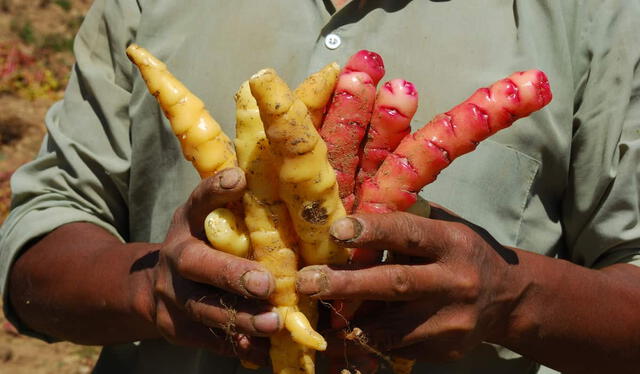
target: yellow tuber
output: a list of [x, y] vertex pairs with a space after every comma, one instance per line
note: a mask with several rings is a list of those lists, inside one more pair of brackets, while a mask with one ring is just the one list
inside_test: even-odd
[[287, 85], [276, 73], [273, 69], [264, 69], [254, 75], [249, 82], [252, 94], [257, 101], [262, 121], [279, 169], [278, 175], [280, 196], [287, 206], [300, 241], [300, 253], [306, 265], [346, 263], [348, 256], [348, 251], [334, 243], [330, 238], [329, 229], [334, 221], [345, 216], [346, 212], [340, 199], [334, 170], [327, 160], [327, 149], [314, 126], [306, 106], [300, 99], [296, 99]]
[[[274, 373], [283, 374], [313, 374], [315, 350], [326, 350], [326, 340], [314, 330], [318, 318], [317, 303], [306, 297], [298, 297], [295, 291], [295, 275], [300, 265], [297, 250], [299, 243], [306, 263], [339, 263], [347, 261], [347, 252], [329, 241], [328, 228], [334, 220], [346, 214], [338, 197], [335, 176], [326, 159], [326, 148], [316, 132], [311, 116], [319, 127], [326, 106], [332, 95], [339, 71], [337, 64], [330, 64], [308, 78], [296, 90], [296, 101], [284, 82], [269, 89], [259, 81], [254, 82], [258, 93], [261, 88], [269, 90], [269, 100], [284, 104], [285, 111], [280, 116], [277, 109], [265, 112], [270, 121], [265, 126], [248, 82], [242, 85], [236, 96], [236, 133], [235, 146], [205, 109], [204, 104], [169, 72], [164, 64], [143, 48], [132, 44], [127, 50], [128, 56], [138, 67], [150, 91], [158, 101], [181, 145], [185, 158], [191, 161], [203, 179], [225, 168], [238, 165], [246, 172], [247, 188], [242, 200], [243, 216], [233, 209], [219, 208], [205, 218], [205, 231], [209, 240], [215, 248], [242, 257], [251, 256], [266, 267], [274, 276], [276, 287], [269, 300], [281, 317], [285, 328], [271, 337], [271, 357]], [[290, 131], [282, 126], [282, 119], [301, 126], [290, 133], [301, 141], [284, 145], [268, 138], [265, 127], [273, 132]], [[314, 165], [307, 169], [307, 163]]]
[[322, 336], [315, 332], [306, 316], [298, 310], [298, 297], [295, 290], [295, 277], [298, 266], [298, 258], [295, 250], [296, 238], [287, 209], [279, 196], [276, 163], [265, 134], [256, 102], [252, 95], [246, 81], [236, 94], [236, 136], [235, 143], [240, 167], [244, 170], [247, 178], [247, 190], [243, 197], [245, 220], [250, 236], [253, 258], [262, 264], [274, 275], [276, 287], [270, 297], [270, 302], [274, 305], [284, 323], [285, 329], [271, 337], [271, 349], [270, 354], [274, 373], [280, 374], [293, 373], [314, 373], [314, 350], [326, 350], [326, 342]]
[[310, 114], [313, 123], [316, 128], [321, 127], [326, 106], [331, 98], [338, 80], [340, 69], [339, 65], [335, 62], [327, 65], [322, 69], [306, 78], [294, 91], [294, 95], [304, 103]]
[[[206, 110], [203, 102], [191, 92], [169, 72], [165, 64], [152, 55], [149, 51], [135, 44], [131, 44], [126, 51], [129, 58], [138, 68], [151, 94], [155, 96], [160, 106], [170, 123], [174, 133], [180, 141], [182, 150], [186, 159], [191, 161], [202, 178], [209, 177], [226, 168], [238, 166], [232, 141], [222, 131], [220, 126]], [[219, 250], [243, 257], [247, 257], [249, 250], [249, 241], [245, 234], [239, 230], [235, 220], [225, 222], [225, 228], [209, 224], [214, 220], [217, 225], [222, 221], [220, 217], [230, 217], [230, 212], [223, 209], [212, 212], [206, 220], [205, 230], [208, 238], [214, 238], [221, 232], [226, 232], [225, 237], [212, 244]]]

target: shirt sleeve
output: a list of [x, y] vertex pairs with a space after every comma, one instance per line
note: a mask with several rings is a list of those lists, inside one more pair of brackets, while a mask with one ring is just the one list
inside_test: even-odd
[[640, 68], [640, 35], [637, 31], [640, 17], [640, 3], [621, 0], [604, 2], [598, 1], [584, 2], [591, 4], [582, 25], [582, 43], [576, 61], [576, 96], [570, 168], [568, 186], [563, 202], [562, 218], [565, 231], [567, 253], [561, 253], [561, 257], [585, 266], [599, 268], [621, 262], [640, 264]]
[[128, 223], [127, 195], [130, 160], [129, 114], [128, 109], [132, 66], [125, 54], [126, 45], [133, 39], [140, 11], [135, 1], [97, 0], [87, 14], [74, 42], [75, 63], [63, 100], [53, 105], [45, 118], [47, 133], [37, 158], [16, 171], [11, 181], [12, 195], [12, 210], [0, 230], [0, 285], [4, 298], [4, 311], [8, 319], [25, 333], [47, 339], [23, 327], [9, 307], [6, 284], [11, 265], [24, 246], [65, 223], [84, 221], [99, 225], [120, 238], [126, 240]]

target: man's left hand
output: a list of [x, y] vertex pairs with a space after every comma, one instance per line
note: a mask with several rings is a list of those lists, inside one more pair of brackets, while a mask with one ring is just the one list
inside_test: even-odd
[[[515, 252], [498, 244], [486, 231], [438, 207], [433, 207], [430, 219], [402, 212], [379, 215], [354, 215], [335, 222], [331, 233], [338, 243], [347, 247], [375, 250], [388, 250], [393, 262], [357, 269], [341, 267], [317, 266], [306, 267], [299, 272], [297, 282], [298, 291], [317, 299], [338, 300], [375, 300], [384, 302], [381, 307], [361, 313], [351, 326], [360, 328], [364, 332], [368, 344], [383, 353], [427, 360], [445, 361], [459, 358], [482, 341], [492, 341], [504, 330], [508, 317], [522, 290], [512, 280], [512, 267], [519, 261]], [[344, 333], [335, 331], [336, 337]]]

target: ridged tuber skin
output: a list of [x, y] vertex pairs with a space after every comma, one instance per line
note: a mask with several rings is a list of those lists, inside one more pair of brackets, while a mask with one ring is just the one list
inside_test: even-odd
[[[247, 182], [247, 189], [243, 197], [245, 220], [251, 240], [253, 258], [265, 266], [275, 278], [275, 288], [270, 298], [284, 324], [285, 330], [277, 333], [270, 338], [271, 342], [270, 355], [274, 374], [294, 373], [314, 374], [314, 350], [326, 350], [326, 341], [315, 331], [307, 318], [298, 308], [298, 297], [295, 290], [295, 277], [298, 267], [298, 257], [295, 249], [296, 238], [287, 208], [279, 196], [277, 166], [264, 130], [257, 104], [251, 93], [248, 82], [244, 82], [235, 96], [236, 106], [236, 136], [235, 143], [240, 167], [245, 171]], [[317, 309], [309, 309], [311, 320], [317, 320]]]
[[[151, 94], [155, 96], [164, 114], [170, 122], [173, 132], [180, 141], [184, 157], [192, 163], [202, 178], [207, 178], [224, 169], [237, 166], [237, 161], [232, 141], [222, 131], [220, 126], [212, 117], [205, 108], [204, 103], [190, 91], [168, 71], [166, 65], [145, 49], [135, 44], [131, 44], [126, 51], [129, 58], [138, 68]], [[225, 207], [211, 213], [205, 220], [205, 231], [210, 242], [216, 249], [242, 257], [247, 257], [249, 250], [249, 239], [239, 226], [240, 219], [235, 218]], [[224, 216], [233, 220], [224, 221]]]
[[362, 156], [356, 184], [357, 188], [363, 180], [373, 177], [386, 157], [396, 149], [400, 142], [411, 130], [411, 121], [418, 107], [418, 93], [413, 84], [403, 79], [394, 79], [385, 83], [380, 87], [376, 96]]
[[276, 73], [273, 69], [264, 69], [255, 74], [249, 81], [252, 95], [256, 100], [260, 111], [260, 115], [273, 153], [277, 159], [280, 196], [287, 206], [296, 232], [299, 238], [300, 253], [305, 265], [346, 263], [349, 251], [337, 245], [330, 239], [329, 230], [332, 223], [345, 216], [346, 212], [340, 200], [334, 171], [327, 159], [327, 147], [320, 137], [303, 102], [295, 97], [287, 85]]
[[[540, 70], [530, 70], [523, 72], [518, 72], [485, 88], [479, 89], [469, 98], [446, 113], [437, 116], [430, 122], [413, 134], [404, 138], [394, 152], [386, 158], [373, 178], [363, 182], [358, 212], [371, 213], [386, 213], [398, 210], [405, 211], [416, 201], [418, 192], [425, 186], [435, 180], [440, 171], [446, 167], [456, 158], [475, 149], [478, 143], [497, 132], [510, 126], [516, 120], [525, 117], [547, 105], [553, 99], [547, 76]], [[416, 361], [395, 357], [392, 359], [394, 374], [410, 374]], [[379, 260], [379, 254], [373, 255], [362, 249], [354, 249], [352, 262], [362, 265], [368, 263], [373, 259]], [[350, 319], [359, 307], [360, 302], [354, 301], [343, 305], [342, 318]], [[334, 318], [332, 322], [337, 323], [338, 319]]]
[[355, 199], [355, 180], [358, 167], [360, 163], [361, 145], [369, 124], [376, 94], [376, 86], [384, 73], [384, 65], [381, 57], [373, 52], [362, 50], [351, 57], [345, 66], [338, 79], [333, 98], [320, 131], [320, 135], [327, 145], [330, 162], [336, 173], [341, 199], [348, 213], [352, 211]]
[[363, 72], [369, 75], [376, 86], [385, 74], [385, 69], [383, 60], [379, 54], [368, 50], [360, 50], [347, 61], [343, 69], [343, 73], [347, 73], [352, 71]]
[[475, 149], [478, 143], [497, 132], [511, 125], [514, 121], [542, 108], [549, 103], [552, 97], [547, 77], [541, 70], [532, 70], [516, 73], [495, 83], [489, 87], [479, 89], [469, 98], [446, 113], [437, 116], [421, 129], [403, 139], [395, 151], [386, 158], [373, 178], [362, 183], [359, 212], [374, 213], [384, 213], [399, 210], [404, 211], [416, 202], [418, 192], [426, 185], [434, 181], [439, 173], [456, 158]]
[[327, 105], [332, 97], [340, 71], [339, 65], [335, 62], [327, 65], [322, 69], [306, 78], [294, 91], [294, 96], [300, 99], [305, 105], [309, 111], [312, 120], [315, 127], [319, 129], [322, 124]]
[[147, 85], [149, 91], [158, 101], [165, 115], [170, 122], [174, 133], [181, 142], [183, 153], [186, 159], [192, 162], [202, 178], [208, 177], [223, 169], [236, 166], [236, 160], [233, 145], [229, 138], [223, 133], [220, 126], [211, 116], [205, 108], [204, 103], [189, 90], [169, 72], [165, 64], [156, 58], [147, 50], [135, 44], [131, 44], [127, 49], [127, 55], [138, 67]]
[[[360, 197], [360, 190], [364, 181], [372, 178], [378, 170], [383, 161], [394, 151], [403, 138], [411, 132], [411, 121], [418, 107], [418, 95], [417, 91], [412, 83], [402, 79], [393, 79], [380, 87], [377, 94], [360, 164], [356, 184], [356, 196]], [[380, 252], [364, 251], [355, 249], [352, 253], [352, 262], [368, 264], [379, 262]], [[360, 205], [356, 201], [356, 206]]]
[[[411, 131], [410, 123], [418, 107], [418, 92], [413, 84], [403, 79], [394, 79], [383, 84], [379, 89], [376, 97], [369, 127], [356, 182], [356, 191], [358, 195], [363, 181], [373, 177], [384, 160]], [[356, 310], [359, 305], [338, 300], [333, 302], [334, 308], [341, 311], [341, 315], [332, 314], [332, 328], [341, 328], [346, 326], [345, 316], [350, 317]], [[382, 252], [352, 249], [351, 262], [361, 264], [373, 264], [379, 262]]]

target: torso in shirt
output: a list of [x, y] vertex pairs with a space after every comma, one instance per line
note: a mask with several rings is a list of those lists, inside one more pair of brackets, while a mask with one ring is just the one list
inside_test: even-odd
[[[233, 94], [242, 82], [262, 67], [274, 67], [293, 87], [311, 72], [332, 61], [342, 62], [359, 49], [375, 50], [385, 59], [388, 79], [401, 77], [414, 83], [420, 94], [420, 107], [412, 123], [414, 129], [427, 123], [435, 114], [449, 109], [479, 88], [519, 70], [538, 68], [548, 73], [554, 92], [554, 101], [549, 107], [486, 141], [473, 153], [456, 160], [422, 195], [451, 209], [466, 218], [488, 229], [501, 243], [547, 254], [558, 253], [562, 246], [558, 207], [567, 173], [572, 124], [573, 86], [566, 83], [572, 72], [562, 37], [554, 44], [538, 36], [539, 32], [565, 33], [564, 24], [537, 9], [533, 2], [496, 0], [459, 2], [419, 1], [334, 1], [336, 12], [331, 15], [324, 1], [212, 1], [185, 0], [179, 2], [142, 0], [142, 16], [135, 42], [146, 47], [167, 63], [170, 70], [201, 98], [229, 135], [233, 135], [234, 115]], [[131, 137], [133, 144], [131, 183], [131, 240], [162, 241], [174, 208], [182, 203], [199, 179], [189, 162], [182, 159], [178, 143], [140, 78], [134, 82]], [[420, 366], [415, 373], [464, 372], [534, 372], [538, 366], [508, 351], [489, 345], [483, 345], [464, 360], [450, 366]], [[214, 362], [205, 354], [166, 347], [158, 342], [143, 342], [139, 349], [140, 361], [148, 356], [143, 372], [166, 369], [174, 359], [189, 363], [182, 372], [194, 373], [203, 368], [217, 368], [224, 372], [245, 372], [235, 364]], [[342, 44], [336, 49], [327, 48], [323, 40], [330, 34], [339, 35]], [[553, 14], [561, 14], [561, 6], [549, 2]], [[149, 173], [148, 167], [161, 169], [164, 173]], [[519, 19], [519, 13], [527, 13], [527, 19]]]

